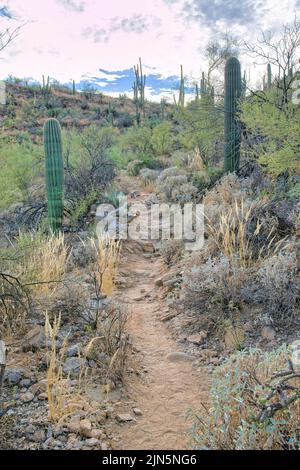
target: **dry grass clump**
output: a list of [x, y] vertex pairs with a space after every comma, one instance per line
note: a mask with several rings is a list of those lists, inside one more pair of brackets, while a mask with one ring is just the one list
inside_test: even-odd
[[292, 362], [288, 360], [288, 351], [285, 346], [271, 352], [263, 352], [257, 349], [241, 352], [231, 355], [224, 365], [218, 368], [214, 375], [211, 390], [211, 408], [203, 415], [191, 413], [194, 418], [194, 425], [191, 431], [192, 447], [198, 449], [233, 450], [300, 450], [300, 375], [299, 370], [295, 370]]
[[18, 244], [18, 248], [22, 255], [20, 259], [20, 263], [19, 268], [21, 272], [21, 277], [26, 280], [26, 284], [32, 287], [35, 293], [40, 293], [50, 295], [54, 293], [57, 288], [58, 283], [64, 279], [65, 272], [70, 253], [65, 243], [63, 233], [56, 235], [53, 234], [46, 236], [40, 233], [32, 233], [24, 234], [20, 233]]
[[126, 325], [128, 317], [127, 309], [118, 304], [114, 303], [110, 303], [101, 314], [97, 326], [97, 336], [90, 341], [85, 350], [86, 357], [95, 361], [100, 369], [102, 369], [107, 387], [113, 388], [119, 380], [122, 382], [129, 351], [130, 347], [128, 335], [126, 332]]
[[102, 238], [94, 239], [90, 239], [89, 242], [94, 250], [95, 260], [95, 268], [94, 270], [99, 289], [102, 294], [110, 295], [114, 290], [119, 258], [120, 255], [121, 245], [120, 241], [111, 239], [109, 236], [103, 236]]
[[256, 224], [253, 229], [253, 233], [249, 235], [248, 227], [252, 217], [254, 209], [253, 204], [245, 208], [244, 199], [240, 200], [235, 200], [232, 207], [226, 210], [222, 210], [219, 215], [219, 222], [212, 225], [209, 220], [207, 226], [209, 233], [213, 238], [218, 248], [226, 257], [232, 263], [236, 263], [244, 268], [248, 267], [277, 252], [283, 244], [283, 240], [276, 241], [276, 237], [274, 234], [274, 227], [270, 227], [269, 232], [260, 247], [259, 245], [260, 237], [262, 225], [260, 221], [256, 219]]
[[[51, 325], [48, 315], [46, 313], [45, 322], [46, 350], [47, 362], [47, 393], [49, 410], [49, 414], [51, 421], [58, 422], [73, 414], [77, 410], [83, 408], [86, 402], [82, 396], [81, 389], [81, 378], [78, 379], [78, 385], [75, 390], [70, 388], [70, 382], [69, 378], [64, 376], [63, 369], [63, 365], [65, 357], [65, 351], [67, 343], [67, 339], [65, 339], [63, 346], [59, 352], [57, 351], [56, 340], [60, 329], [61, 317], [56, 317]], [[81, 376], [84, 372], [83, 370]]]

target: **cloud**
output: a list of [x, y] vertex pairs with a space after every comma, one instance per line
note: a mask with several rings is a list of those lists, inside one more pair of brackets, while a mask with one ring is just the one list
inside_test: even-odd
[[85, 9], [86, 4], [82, 1], [78, 2], [77, 0], [56, 0], [66, 8], [73, 11], [78, 12], [83, 12]]
[[[217, 22], [226, 22], [230, 27], [230, 24], [239, 25], [248, 25], [252, 22], [256, 21], [261, 13], [261, 9], [263, 6], [263, 2], [259, 0], [186, 0], [184, 3], [182, 8], [186, 18], [190, 20], [201, 21], [212, 28]], [[171, 0], [164, 0], [169, 4]]]
[[89, 27], [84, 29], [82, 33], [84, 37], [92, 38], [94, 42], [108, 42], [112, 34], [117, 32], [126, 33], [142, 34], [148, 31], [153, 28], [157, 28], [160, 26], [161, 22], [159, 18], [154, 16], [144, 16], [140, 14], [135, 14], [130, 17], [120, 17], [118, 16], [110, 18], [107, 22], [108, 23], [106, 27]]
[[13, 15], [12, 14], [5, 5], [4, 7], [0, 7], [0, 17], [5, 17], [9, 19], [13, 19]]

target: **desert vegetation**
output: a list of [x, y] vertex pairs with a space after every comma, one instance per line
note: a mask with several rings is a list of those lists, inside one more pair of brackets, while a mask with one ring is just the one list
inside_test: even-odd
[[[37, 449], [120, 449], [135, 445], [157, 448], [166, 429], [172, 428], [170, 442], [161, 441], [164, 448], [221, 449], [299, 450], [300, 386], [299, 318], [300, 298], [299, 269], [299, 210], [300, 182], [299, 101], [294, 99], [296, 84], [300, 79], [299, 63], [300, 27], [298, 19], [283, 28], [278, 41], [263, 35], [263, 40], [250, 46], [228, 42], [224, 49], [210, 43], [207, 48], [207, 68], [195, 86], [193, 99], [186, 98], [187, 79], [181, 64], [179, 84], [172, 102], [152, 103], [144, 97], [147, 80], [141, 58], [134, 67], [133, 99], [121, 94], [117, 99], [87, 88], [78, 92], [74, 80], [69, 88], [43, 75], [40, 84], [29, 84], [21, 78], [9, 77], [6, 81], [6, 104], [0, 107], [0, 448]], [[125, 229], [139, 222], [144, 229], [147, 225], [144, 212], [135, 208], [137, 202], [147, 209], [159, 204], [176, 206], [181, 215], [186, 204], [204, 204], [204, 244], [197, 252], [186, 249], [186, 240], [170, 236], [163, 240], [120, 240], [117, 232], [99, 231], [100, 216], [97, 208], [102, 203], [110, 216], [123, 214], [122, 200], [126, 196], [129, 205]], [[243, 73], [241, 56], [248, 53], [265, 60], [265, 75], [255, 88]], [[175, 421], [170, 423], [152, 397], [163, 392]], [[20, 31], [0, 34], [0, 52]], [[181, 410], [172, 402], [177, 384], [184, 398]], [[135, 442], [135, 429], [148, 429], [149, 440]], [[201, 396], [196, 393], [198, 383], [202, 383]]]

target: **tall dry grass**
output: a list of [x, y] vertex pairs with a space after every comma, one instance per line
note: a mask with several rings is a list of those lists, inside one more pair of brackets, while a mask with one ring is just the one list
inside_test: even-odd
[[47, 314], [46, 313], [45, 320], [46, 352], [47, 364], [47, 394], [50, 420], [54, 422], [59, 422], [71, 415], [77, 410], [83, 408], [86, 403], [81, 393], [82, 377], [84, 375], [84, 371], [82, 371], [79, 377], [77, 387], [71, 390], [69, 377], [65, 377], [63, 371], [63, 365], [65, 358], [65, 352], [67, 344], [67, 337], [64, 341], [62, 348], [58, 352], [56, 343], [61, 323], [61, 315], [60, 315], [54, 319], [52, 325], [51, 323]]
[[259, 248], [256, 242], [260, 235], [262, 227], [261, 222], [257, 219], [255, 228], [250, 238], [248, 232], [248, 225], [252, 217], [254, 206], [252, 205], [246, 209], [243, 198], [239, 200], [235, 199], [234, 206], [226, 210], [221, 211], [218, 223], [213, 225], [208, 218], [208, 230], [215, 242], [218, 248], [226, 257], [230, 262], [235, 264], [240, 267], [247, 268], [264, 259], [277, 253], [281, 246], [284, 240], [280, 240], [279, 242], [275, 242], [274, 228], [272, 226], [263, 244]]
[[47, 236], [39, 233], [34, 233], [24, 234], [20, 233], [19, 240], [19, 248], [23, 254], [21, 260], [20, 270], [22, 273], [22, 277], [26, 278], [26, 283], [30, 285], [35, 292], [50, 295], [57, 289], [58, 282], [62, 281], [64, 277], [67, 263], [70, 253], [65, 243], [64, 236], [62, 233], [56, 235], [52, 234]]
[[121, 244], [119, 240], [114, 240], [107, 236], [103, 236], [102, 238], [94, 239], [90, 239], [90, 243], [95, 254], [95, 271], [100, 292], [106, 295], [110, 295], [114, 291], [116, 275], [117, 273], [119, 258], [120, 256]]

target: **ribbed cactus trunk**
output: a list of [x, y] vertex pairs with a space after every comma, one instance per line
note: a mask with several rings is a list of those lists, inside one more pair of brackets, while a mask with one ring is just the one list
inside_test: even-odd
[[224, 164], [226, 172], [233, 172], [239, 170], [240, 152], [240, 142], [241, 138], [240, 131], [240, 125], [237, 114], [238, 103], [241, 97], [242, 91], [241, 69], [239, 60], [233, 57], [227, 60], [225, 68], [225, 100], [224, 104], [225, 110], [225, 120], [224, 124], [225, 134], [225, 147], [224, 151], [225, 155], [225, 159]]
[[49, 228], [55, 233], [57, 233], [61, 227], [63, 216], [63, 161], [62, 154], [61, 131], [59, 122], [55, 119], [49, 119], [45, 122], [44, 129], [45, 168], [46, 187], [47, 193], [48, 214]]

